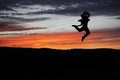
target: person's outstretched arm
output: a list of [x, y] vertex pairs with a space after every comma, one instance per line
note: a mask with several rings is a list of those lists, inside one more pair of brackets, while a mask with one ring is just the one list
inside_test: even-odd
[[81, 24], [77, 26], [82, 26], [82, 24]]

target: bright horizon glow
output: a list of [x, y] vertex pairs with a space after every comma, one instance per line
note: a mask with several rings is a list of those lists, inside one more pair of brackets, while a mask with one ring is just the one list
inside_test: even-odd
[[104, 38], [110, 34], [104, 33], [106, 32], [102, 33], [94, 33], [87, 37], [85, 41], [83, 42], [81, 42], [81, 37], [82, 35], [83, 34], [75, 32], [77, 33], [66, 33], [52, 34], [48, 34], [32, 35], [17, 36], [11, 37], [6, 37], [0, 38], [1, 45], [0, 46], [3, 47], [13, 47], [30, 48], [44, 48], [61, 49], [71, 49], [75, 48], [84, 49], [90, 49], [101, 48], [105, 48], [120, 49], [120, 38], [116, 38], [115, 36], [115, 38], [111, 36], [110, 36], [106, 38]]

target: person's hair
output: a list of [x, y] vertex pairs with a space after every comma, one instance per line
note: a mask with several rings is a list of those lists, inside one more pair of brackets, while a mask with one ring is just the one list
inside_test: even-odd
[[86, 11], [85, 12], [84, 11], [82, 15], [88, 17], [90, 17], [90, 13]]

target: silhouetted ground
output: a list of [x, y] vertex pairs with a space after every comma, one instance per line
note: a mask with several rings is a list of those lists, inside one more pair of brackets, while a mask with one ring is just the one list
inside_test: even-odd
[[79, 49], [63, 50], [45, 49], [47, 48], [39, 49], [35, 49], [25, 48], [27, 49], [21, 48], [9, 48], [1, 47], [0, 50], [0, 67], [1, 78], [7, 79], [26, 80], [64, 80], [62, 79], [69, 80], [84, 80], [88, 79], [93, 80], [103, 80], [103, 79], [107, 80], [111, 80], [117, 78], [117, 79], [120, 78], [120, 50], [106, 49]]

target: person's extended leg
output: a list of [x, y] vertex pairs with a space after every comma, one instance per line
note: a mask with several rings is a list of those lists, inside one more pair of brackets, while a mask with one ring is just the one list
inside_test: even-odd
[[82, 38], [82, 42], [90, 33], [90, 32], [88, 28], [85, 29], [86, 33]]
[[71, 26], [75, 27], [75, 29], [79, 32], [80, 32], [84, 30], [82, 26], [82, 28], [78, 28], [78, 26], [74, 25]]

